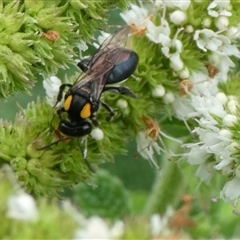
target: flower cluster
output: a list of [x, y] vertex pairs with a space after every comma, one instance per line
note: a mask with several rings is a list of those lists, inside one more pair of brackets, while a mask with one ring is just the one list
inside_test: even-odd
[[[138, 36], [133, 44], [140, 54], [140, 62], [135, 77], [139, 81], [138, 90], [149, 89], [149, 95], [144, 96], [157, 106], [154, 114], [150, 106], [146, 113], [155, 117], [156, 113], [166, 115], [171, 119], [176, 118], [182, 121], [189, 131], [189, 139], [192, 135], [192, 143], [182, 145], [185, 150], [181, 158], [186, 160], [192, 165], [198, 165], [196, 174], [204, 183], [209, 183], [212, 177], [218, 173], [230, 178], [229, 182], [225, 178], [225, 185], [219, 196], [228, 201], [239, 201], [240, 197], [239, 156], [240, 143], [239, 128], [239, 116], [238, 112], [239, 106], [238, 92], [236, 90], [238, 83], [235, 75], [238, 71], [236, 63], [240, 57], [238, 43], [240, 39], [238, 23], [235, 19], [239, 5], [236, 1], [219, 1], [215, 0], [210, 2], [204, 1], [163, 1], [155, 0], [146, 8], [133, 5], [129, 11], [121, 14], [126, 23], [133, 28], [133, 33]], [[159, 147], [155, 143], [146, 149], [145, 156], [152, 160], [153, 149], [159, 152]], [[145, 138], [139, 132], [138, 144]], [[149, 139], [145, 137], [146, 145], [149, 145]]]

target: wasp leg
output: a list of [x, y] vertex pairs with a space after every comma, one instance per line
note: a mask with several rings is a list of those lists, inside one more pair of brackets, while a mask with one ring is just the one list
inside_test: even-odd
[[93, 57], [88, 57], [86, 58], [85, 58], [77, 64], [80, 69], [84, 72], [86, 72], [88, 69], [88, 65], [90, 61], [92, 58]]
[[80, 138], [78, 138], [78, 145], [83, 157], [85, 163], [91, 172], [95, 173], [95, 172], [91, 166], [87, 159], [87, 135], [85, 139], [84, 137], [84, 144], [85, 142], [84, 150], [82, 149], [80, 141]]
[[115, 112], [110, 106], [105, 103], [101, 101], [102, 106], [109, 112], [109, 115], [106, 117], [106, 121], [110, 122], [115, 114]]
[[58, 96], [57, 97], [57, 101], [55, 105], [55, 107], [58, 103], [59, 102], [62, 100], [63, 96], [63, 92], [67, 86], [68, 87], [71, 88], [72, 86], [72, 84], [66, 83], [62, 84], [59, 88]]
[[90, 117], [91, 120], [93, 125], [96, 127], [100, 126], [99, 125], [99, 123], [98, 120], [94, 117], [96, 116], [94, 116]]
[[122, 86], [105, 86], [103, 90], [103, 92], [108, 91], [116, 91], [120, 94], [128, 96], [133, 98], [137, 98], [137, 97], [129, 88]]
[[66, 138], [62, 138], [55, 141], [47, 145], [41, 146], [43, 147], [36, 148], [36, 150], [43, 150], [48, 148], [62, 141], [65, 141], [70, 139], [70, 137], [64, 137]]

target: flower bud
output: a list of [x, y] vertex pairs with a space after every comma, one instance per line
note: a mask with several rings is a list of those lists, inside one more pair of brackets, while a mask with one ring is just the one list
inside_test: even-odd
[[165, 88], [161, 85], [157, 85], [156, 88], [155, 87], [152, 91], [152, 96], [157, 98], [162, 97], [164, 96], [165, 92]]
[[230, 113], [235, 115], [237, 113], [238, 107], [238, 102], [235, 100], [230, 100], [227, 104], [228, 110], [229, 108]]
[[164, 102], [167, 104], [169, 104], [173, 102], [175, 98], [173, 93], [171, 92], [169, 92], [165, 94], [164, 97]]
[[236, 116], [231, 114], [227, 114], [223, 119], [223, 124], [228, 127], [234, 126], [237, 122], [237, 117]]
[[179, 76], [181, 79], [185, 79], [189, 78], [189, 74], [190, 76], [188, 68], [184, 67], [186, 68], [184, 68], [179, 72]]
[[222, 92], [220, 92], [216, 94], [216, 99], [223, 105], [225, 105], [226, 104], [228, 99], [227, 100], [227, 96]]
[[225, 30], [229, 24], [229, 22], [228, 18], [224, 16], [220, 16], [215, 23], [216, 27], [220, 30]]
[[121, 109], [126, 109], [128, 106], [128, 102], [124, 99], [119, 99], [116, 104], [117, 104], [117, 106]]
[[170, 14], [170, 21], [175, 24], [178, 25], [182, 24], [186, 19], [186, 15], [183, 11], [179, 10], [177, 10], [171, 13]]
[[99, 128], [94, 128], [90, 134], [92, 138], [96, 140], [97, 141], [99, 141], [103, 139], [104, 135], [103, 131]]

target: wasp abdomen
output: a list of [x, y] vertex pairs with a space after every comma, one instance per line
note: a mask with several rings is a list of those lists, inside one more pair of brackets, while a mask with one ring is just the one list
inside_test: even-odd
[[133, 51], [129, 50], [125, 50], [120, 54], [129, 54], [129, 57], [124, 61], [118, 64], [113, 68], [109, 77], [107, 80], [106, 84], [112, 84], [120, 82], [132, 75], [133, 72], [135, 71], [138, 64], [139, 59], [138, 54]]

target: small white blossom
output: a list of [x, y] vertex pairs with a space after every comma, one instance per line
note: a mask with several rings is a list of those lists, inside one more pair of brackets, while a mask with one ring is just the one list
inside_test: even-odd
[[38, 218], [38, 212], [35, 201], [32, 196], [26, 193], [22, 192], [23, 193], [20, 193], [10, 197], [7, 202], [8, 206], [7, 216], [10, 218], [22, 221], [36, 221]]
[[131, 9], [130, 10], [125, 12], [126, 13], [120, 13], [120, 15], [127, 24], [130, 25], [134, 24], [137, 27], [142, 28], [146, 27], [147, 23], [150, 21], [149, 16], [148, 10], [147, 9], [143, 7], [139, 7], [135, 5], [131, 5]]
[[162, 230], [164, 226], [163, 225], [163, 221], [160, 215], [158, 214], [153, 214], [150, 218], [150, 226], [151, 236], [153, 237], [157, 237], [160, 233]]
[[87, 42], [81, 41], [80, 42], [77, 46], [80, 51], [86, 51], [88, 48], [87, 44], [85, 43]]
[[170, 31], [170, 27], [168, 23], [165, 19], [164, 14], [161, 19], [161, 25], [159, 26], [155, 26], [150, 20], [147, 24], [147, 31], [146, 35], [149, 39], [150, 40], [155, 43], [159, 43], [163, 44], [165, 41], [165, 39], [169, 39]]
[[85, 226], [81, 229], [75, 232], [74, 240], [85, 239], [104, 239], [108, 240], [113, 239], [112, 236], [110, 229], [105, 221], [101, 218], [97, 216], [92, 216], [94, 217], [89, 218], [85, 224]]
[[171, 65], [170, 66], [176, 71], [180, 71], [184, 66], [182, 61], [180, 57], [180, 53], [182, 52], [182, 43], [181, 41], [177, 39], [178, 34], [180, 33], [182, 29], [179, 29], [176, 33], [173, 39], [171, 39], [168, 37], [165, 38], [165, 41], [162, 41], [162, 49], [161, 49], [164, 55], [171, 61]]
[[232, 27], [228, 28], [227, 32], [227, 36], [231, 39], [236, 39], [240, 37], [240, 32], [238, 28], [236, 27]]
[[110, 33], [108, 33], [103, 31], [99, 32], [102, 34], [98, 36], [97, 41], [98, 42], [94, 42], [93, 45], [97, 50], [103, 42], [110, 36]]
[[156, 88], [155, 87], [152, 91], [152, 96], [158, 98], [163, 97], [165, 93], [165, 88], [161, 85], [157, 85]]
[[122, 237], [123, 236], [125, 227], [123, 222], [122, 221], [119, 221], [115, 222], [110, 231], [111, 231], [111, 234], [114, 239], [118, 239]]
[[205, 183], [205, 184], [209, 184], [210, 181], [212, 177], [213, 173], [208, 171], [206, 165], [204, 164], [200, 164], [195, 174], [195, 175], [201, 179], [201, 181]]
[[226, 201], [230, 201], [235, 199], [239, 199], [240, 195], [240, 179], [235, 177], [236, 178], [234, 178], [226, 183], [222, 191], [220, 196]]
[[181, 0], [162, 0], [162, 3], [167, 7], [172, 8], [176, 7], [184, 11], [187, 10], [191, 3], [191, 1], [189, 0], [183, 0], [185, 1]]
[[99, 141], [103, 139], [104, 138], [104, 134], [102, 130], [99, 128], [94, 128], [91, 132], [90, 134], [92, 138], [96, 140], [97, 141]]
[[204, 29], [200, 30], [197, 30], [194, 35], [194, 39], [196, 42], [198, 47], [205, 52], [208, 50], [215, 51], [217, 50], [219, 46], [221, 46], [222, 43], [221, 40], [218, 39], [218, 35], [216, 33], [209, 29]]
[[137, 134], [137, 150], [138, 152], [144, 159], [149, 160], [151, 161], [156, 168], [160, 168], [159, 167], [156, 162], [154, 158], [154, 153], [160, 155], [161, 151], [161, 149], [157, 143], [151, 138], [145, 135], [145, 132], [142, 131]]
[[227, 10], [228, 7], [230, 3], [230, 0], [218, 1], [220, 0], [215, 0], [213, 1], [212, 1], [209, 5], [207, 9], [208, 11], [208, 15], [212, 17], [216, 17], [223, 16], [229, 17], [232, 16], [232, 13], [228, 11]]
[[[47, 101], [50, 106], [54, 106], [55, 105], [57, 101], [57, 97], [59, 92], [59, 89], [62, 84], [61, 80], [57, 77], [56, 76], [52, 76], [43, 80], [43, 86], [45, 89], [47, 97], [46, 95], [46, 97]], [[56, 105], [58, 106], [63, 103], [61, 103], [61, 102]]]

